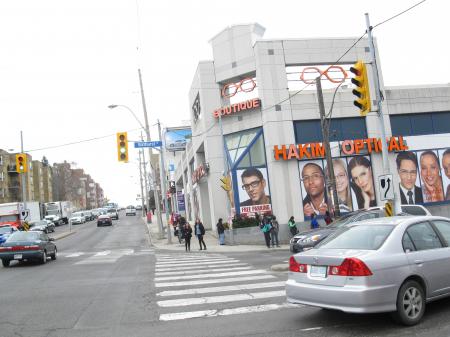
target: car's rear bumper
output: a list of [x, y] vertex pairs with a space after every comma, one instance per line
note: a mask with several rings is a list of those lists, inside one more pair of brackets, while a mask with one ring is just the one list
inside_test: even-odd
[[367, 313], [388, 312], [396, 310], [396, 301], [398, 289], [397, 285], [391, 285], [374, 287], [360, 286], [329, 286], [301, 283], [295, 281], [290, 278], [286, 283], [286, 291], [287, 301], [290, 303], [302, 304], [325, 308], [333, 309], [351, 313]]
[[38, 259], [42, 258], [43, 254], [43, 252], [39, 250], [34, 250], [36, 251], [18, 251], [4, 252], [0, 253], [0, 259], [15, 260], [21, 260]]

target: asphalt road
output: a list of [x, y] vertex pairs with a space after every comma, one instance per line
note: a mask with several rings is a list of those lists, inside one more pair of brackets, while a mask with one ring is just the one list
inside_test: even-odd
[[[413, 328], [403, 328], [393, 323], [388, 314], [368, 315], [352, 315], [309, 307], [288, 307], [283, 296], [283, 283], [287, 277], [286, 273], [270, 272], [270, 265], [286, 261], [289, 256], [288, 252], [277, 251], [218, 254], [198, 251], [194, 242], [192, 252], [187, 254], [153, 249], [149, 243], [145, 227], [138, 217], [126, 217], [122, 213], [119, 221], [114, 221], [114, 226], [97, 228], [95, 222], [74, 226], [76, 233], [56, 241], [59, 252], [58, 259], [43, 265], [32, 263], [14, 263], [8, 268], [0, 268], [0, 337], [20, 336], [25, 337], [77, 337], [200, 336], [214, 337], [225, 336], [277, 336], [450, 336], [450, 299], [429, 304], [423, 323]], [[56, 234], [66, 231], [67, 226], [57, 227]]]

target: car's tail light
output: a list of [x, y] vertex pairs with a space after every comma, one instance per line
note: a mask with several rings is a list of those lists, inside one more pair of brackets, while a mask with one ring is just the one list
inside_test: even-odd
[[305, 264], [300, 264], [295, 260], [294, 256], [291, 256], [289, 262], [289, 270], [292, 272], [306, 273], [307, 271], [307, 265]]
[[329, 275], [344, 276], [368, 276], [373, 275], [371, 271], [364, 262], [356, 258], [346, 258], [340, 266], [329, 266]]
[[23, 250], [38, 250], [40, 247], [37, 245], [30, 245], [26, 246], [23, 246]]
[[7, 251], [12, 250], [12, 247], [0, 247], [0, 251]]

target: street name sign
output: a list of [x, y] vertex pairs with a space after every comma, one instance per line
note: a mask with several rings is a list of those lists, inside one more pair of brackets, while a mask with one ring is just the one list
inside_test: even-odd
[[162, 141], [143, 141], [139, 142], [134, 142], [134, 147], [137, 148], [155, 147], [161, 147], [162, 145]]

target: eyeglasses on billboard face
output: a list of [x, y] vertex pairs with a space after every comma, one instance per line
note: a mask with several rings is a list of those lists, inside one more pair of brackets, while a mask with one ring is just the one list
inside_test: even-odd
[[311, 181], [318, 181], [322, 179], [323, 175], [322, 175], [319, 173], [315, 173], [310, 176], [303, 176], [301, 180], [305, 183], [309, 183]]
[[398, 171], [401, 176], [413, 176], [417, 175], [417, 170], [409, 170], [401, 169]]
[[253, 189], [258, 187], [261, 182], [261, 180], [258, 180], [251, 182], [247, 184], [243, 184], [242, 187], [242, 189], [247, 191], [251, 189], [249, 188], [253, 188]]

